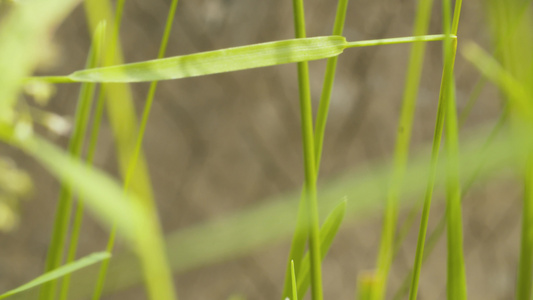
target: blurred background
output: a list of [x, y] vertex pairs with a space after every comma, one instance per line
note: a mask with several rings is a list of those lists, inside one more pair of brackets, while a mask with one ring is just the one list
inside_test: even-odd
[[[296, 65], [285, 65], [239, 72], [160, 82], [144, 141], [144, 148], [164, 231], [169, 234], [209, 221], [217, 220], [268, 201], [275, 195], [299, 191], [303, 178]], [[347, 49], [339, 58], [320, 171], [319, 186], [343, 174], [362, 171], [361, 166], [390, 160], [393, 151], [410, 46], [405, 45]], [[514, 293], [519, 240], [521, 187], [518, 180], [509, 178], [476, 184], [466, 192], [464, 202], [465, 256], [469, 297], [473, 299], [510, 299]], [[171, 56], [289, 38], [293, 37], [292, 3], [288, 1], [200, 0], [180, 0], [167, 54]], [[241, 296], [245, 299], [279, 299], [291, 240], [288, 236], [259, 249], [183, 270], [174, 277], [180, 299], [225, 299]], [[20, 224], [10, 232], [0, 232], [0, 290], [6, 290], [23, 283], [42, 273], [52, 227], [59, 186], [58, 182], [32, 160], [1, 144], [2, 155], [10, 157], [33, 178], [33, 193], [19, 204]], [[382, 215], [377, 211], [362, 218], [345, 220], [323, 265], [325, 299], [352, 299], [354, 295], [358, 275], [374, 268], [379, 242]], [[344, 36], [350, 41], [411, 35], [417, 1], [353, 0], [349, 4]], [[170, 0], [128, 0], [125, 7], [121, 36], [127, 63], [156, 58]], [[58, 29], [54, 39], [54, 51], [49, 63], [39, 71], [44, 74], [67, 74], [83, 67], [90, 43], [84, 12], [80, 5]], [[413, 149], [432, 141], [442, 64], [441, 43], [428, 44], [412, 139]], [[422, 270], [419, 299], [445, 299], [446, 263], [445, 241], [442, 237]], [[464, 1], [459, 30], [459, 48], [463, 41], [472, 40], [486, 47], [491, 43], [481, 0]], [[336, 7], [336, 1], [305, 0], [308, 36], [331, 35]], [[400, 248], [391, 273], [388, 298], [392, 299], [412, 266], [419, 221], [417, 216], [404, 244]], [[500, 113], [500, 101], [495, 88], [486, 84], [461, 130], [495, 120]], [[462, 113], [479, 77], [478, 72], [458, 54], [456, 66], [458, 108]], [[69, 118], [73, 117], [79, 85], [60, 85], [45, 109]], [[84, 220], [79, 256], [104, 249], [108, 232], [90, 218]], [[104, 121], [95, 164], [114, 175], [118, 173], [113, 140], [109, 124]], [[326, 61], [310, 62], [312, 94], [316, 112]], [[105, 299], [145, 299], [143, 287], [138, 283], [106, 295]], [[142, 110], [149, 84], [133, 84], [137, 112]], [[435, 2], [430, 34], [441, 33], [440, 2]], [[442, 200], [433, 205], [430, 231], [445, 212]], [[68, 138], [48, 133], [47, 137], [65, 147]], [[110, 277], [110, 286], [122, 276], [119, 272]], [[128, 250], [118, 242], [117, 256]], [[408, 210], [407, 206], [399, 219], [405, 220]]]

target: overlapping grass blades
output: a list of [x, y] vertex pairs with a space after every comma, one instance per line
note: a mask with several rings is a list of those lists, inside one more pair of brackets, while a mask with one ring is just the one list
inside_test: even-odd
[[[303, 197], [305, 204], [300, 208], [304, 209], [304, 220], [302, 230], [307, 231], [309, 239], [310, 266], [311, 288], [311, 296], [313, 300], [323, 300], [320, 246], [319, 217], [317, 206], [317, 197], [316, 184], [317, 178], [314, 142], [313, 117], [310, 90], [308, 65], [307, 61], [302, 61], [297, 64], [300, 112], [302, 139], [302, 143], [304, 166], [304, 188]], [[306, 37], [306, 33], [303, 0], [293, 0], [293, 8], [295, 32], [296, 38], [301, 39]], [[300, 251], [299, 255], [303, 254], [304, 245], [299, 245]]]
[[[289, 280], [295, 260], [298, 265], [302, 264], [299, 269], [304, 268], [304, 258], [305, 245], [309, 235], [309, 219], [306, 213], [309, 211], [308, 204], [306, 200], [306, 187], [304, 185], [297, 215], [296, 229], [293, 235], [289, 256], [289, 262], [285, 277], [285, 283], [282, 298], [289, 296], [291, 283]], [[337, 58], [334, 56], [328, 59], [319, 109], [317, 116], [317, 124], [314, 133], [313, 151], [315, 156], [314, 159], [315, 175], [314, 184], [316, 184], [318, 173], [320, 166], [320, 160], [329, 104], [335, 73]], [[333, 35], [342, 35], [342, 33], [348, 2], [347, 0], [340, 0], [338, 4], [333, 32]], [[298, 271], [298, 279], [304, 278], [302, 288], [297, 289], [300, 298], [303, 298], [307, 289], [309, 280], [307, 278], [308, 273], [304, 275]], [[292, 3], [295, 7], [295, 24], [298, 24], [299, 19], [303, 23], [303, 7], [299, 7], [301, 16], [297, 16], [297, 9], [298, 5], [303, 6], [303, 3], [297, 3], [296, 1]], [[305, 24], [303, 24], [303, 36], [298, 37], [305, 38]], [[311, 262], [308, 257], [307, 262], [307, 267], [310, 268]], [[299, 26], [296, 25], [297, 38]], [[313, 129], [311, 124], [310, 130], [312, 134]], [[299, 76], [301, 75], [299, 69]]]
[[[324, 259], [337, 233], [344, 218], [346, 210], [346, 201], [342, 201], [337, 207], [336, 206], [326, 219], [320, 230], [320, 239], [321, 261]], [[306, 292], [310, 284], [310, 258], [308, 252], [302, 259], [298, 274], [298, 280], [297, 291], [301, 298], [305, 297]]]
[[[135, 247], [140, 254], [144, 277], [150, 299], [176, 299], [171, 272], [168, 267], [168, 259], [164, 250], [164, 243], [147, 170], [143, 155], [138, 147], [135, 116], [130, 90], [126, 85], [116, 84], [103, 86], [108, 98], [107, 107], [117, 143], [121, 171], [126, 180], [125, 185], [132, 185], [131, 190], [140, 196], [140, 204], [147, 213], [149, 225], [153, 235], [145, 236], [146, 240], [139, 240]], [[114, 19], [110, 3], [106, 0], [86, 0], [86, 10], [91, 27], [99, 20], [104, 19], [114, 25], [104, 59], [105, 66], [122, 62], [119, 36], [121, 19], [124, 1], [118, 1]], [[104, 261], [92, 299], [99, 299], [102, 290], [109, 261]], [[115, 227], [112, 227], [107, 249], [114, 249]], [[165, 34], [170, 34], [167, 30]]]
[[[85, 133], [93, 100], [95, 89], [95, 83], [83, 83], [81, 88], [80, 97], [78, 101], [79, 108], [75, 124], [74, 134], [71, 138], [80, 150], [83, 146], [86, 135]], [[75, 260], [84, 211], [83, 200], [79, 198], [72, 223], [71, 233], [66, 262], [69, 263]], [[91, 48], [87, 64], [88, 67], [96, 67], [100, 59], [106, 23], [102, 22], [98, 27], [93, 38], [94, 44]], [[67, 300], [71, 275], [67, 274], [63, 279], [60, 292], [60, 300]], [[89, 151], [87, 161], [91, 164], [94, 151]], [[64, 228], [64, 233], [66, 236], [68, 228]], [[81, 157], [80, 153], [75, 153], [76, 157]]]
[[[445, 114], [445, 124], [446, 132], [445, 136], [446, 146], [447, 185], [446, 206], [447, 230], [447, 248], [448, 252], [447, 271], [447, 297], [451, 300], [459, 300], [467, 298], [465, 266], [463, 252], [462, 214], [461, 203], [461, 191], [459, 173], [459, 152], [458, 139], [457, 116], [455, 98], [454, 68], [457, 44], [457, 40], [448, 39], [444, 40], [444, 67], [441, 91], [443, 95]], [[452, 18], [451, 11], [451, 1], [445, 0], [443, 3], [443, 28], [446, 34], [451, 33], [457, 33], [462, 2], [461, 0], [455, 1], [455, 8], [453, 14], [453, 21], [449, 23]]]

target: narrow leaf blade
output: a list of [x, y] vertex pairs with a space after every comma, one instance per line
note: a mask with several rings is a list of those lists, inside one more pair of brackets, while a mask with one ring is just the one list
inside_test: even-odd
[[341, 54], [346, 44], [345, 38], [340, 36], [328, 36], [322, 37], [295, 39], [264, 43], [185, 55], [115, 66], [82, 70], [73, 73], [68, 77], [74, 81], [87, 82], [133, 82], [154, 81], [175, 79], [227, 72], [275, 65], [328, 58]]
[[89, 255], [85, 257], [73, 262], [62, 266], [44, 274], [19, 287], [0, 295], [0, 299], [3, 299], [13, 295], [27, 290], [42, 284], [59, 278], [68, 274], [70, 274], [78, 270], [106, 259], [110, 258], [112, 256], [107, 252], [98, 252]]

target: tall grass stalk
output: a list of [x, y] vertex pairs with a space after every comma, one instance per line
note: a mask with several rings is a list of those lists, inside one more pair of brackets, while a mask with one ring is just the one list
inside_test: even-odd
[[[172, 275], [168, 267], [167, 256], [165, 252], [162, 234], [158, 222], [155, 205], [145, 161], [142, 154], [138, 154], [137, 165], [130, 181], [134, 183], [132, 189], [138, 195], [144, 209], [148, 212], [149, 224], [145, 225], [149, 234], [141, 235], [137, 241], [136, 249], [139, 254], [150, 299], [176, 299], [172, 279]], [[117, 146], [120, 169], [124, 177], [126, 177], [134, 150], [136, 137], [136, 124], [131, 92], [127, 86], [122, 84], [108, 84], [103, 86], [109, 100], [106, 104]], [[121, 63], [122, 59], [119, 38], [119, 31], [124, 1], [117, 1], [117, 9], [114, 18], [109, 0], [86, 0], [85, 5], [90, 27], [94, 27], [96, 22], [103, 19], [114, 25], [111, 34], [112, 38], [108, 40], [104, 60], [105, 65]], [[102, 291], [108, 266], [110, 260], [106, 260], [102, 263], [96, 287], [92, 299], [99, 299]], [[112, 249], [114, 244], [116, 228], [112, 227], [107, 249]]]
[[[317, 114], [316, 125], [314, 133], [315, 175], [315, 183], [317, 180], [320, 167], [322, 149], [329, 106], [338, 57], [334, 57], [328, 58], [326, 68], [321, 97]], [[305, 242], [308, 236], [307, 229], [308, 220], [305, 216], [307, 210], [305, 196], [305, 186], [304, 188], [297, 216], [297, 225], [292, 242], [289, 256], [290, 266], [287, 266], [287, 270], [285, 278], [285, 284], [282, 296], [283, 299], [289, 295], [291, 283], [290, 278], [290, 274], [295, 258], [298, 264], [302, 261], [305, 248]], [[333, 31], [333, 35], [337, 35], [342, 36], [347, 10], [348, 0], [339, 0], [338, 3]], [[304, 298], [305, 290], [300, 294], [300, 298]], [[303, 274], [299, 274], [300, 278]]]
[[[83, 199], [79, 199], [76, 208], [71, 228], [71, 233], [67, 256], [66, 262], [68, 263], [73, 262], [76, 258], [76, 254], [84, 211]], [[90, 51], [87, 66], [89, 68], [97, 67], [100, 60], [106, 23], [102, 22], [98, 27], [93, 38], [93, 44]], [[79, 95], [85, 98], [79, 98], [78, 103], [88, 103], [89, 106], [92, 106], [93, 99], [95, 92], [96, 84], [88, 84], [90, 92]], [[70, 274], [67, 274], [63, 279], [60, 292], [59, 300], [67, 300], [70, 282]], [[95, 144], [91, 138], [88, 152], [88, 156], [87, 160], [89, 164], [91, 164], [94, 156]]]
[[[461, 208], [461, 192], [459, 174], [458, 141], [457, 114], [456, 110], [454, 77], [453, 73], [457, 44], [457, 39], [447, 38], [444, 42], [444, 60], [445, 64], [443, 74], [443, 80], [442, 89], [444, 94], [445, 110], [446, 118], [445, 122], [446, 132], [445, 138], [446, 142], [447, 165], [447, 194], [446, 205], [447, 227], [447, 247], [448, 251], [447, 274], [447, 297], [451, 300], [461, 300], [467, 298], [465, 269], [463, 253], [462, 215]], [[451, 1], [445, 0], [443, 3], [443, 27], [445, 34], [457, 34], [462, 2], [461, 0], [455, 1], [455, 6], [452, 23], [450, 25], [451, 15]]]
[[[320, 241], [319, 230], [319, 219], [317, 206], [316, 183], [316, 171], [314, 141], [313, 124], [313, 119], [310, 90], [308, 64], [307, 62], [298, 62], [298, 83], [300, 98], [300, 108], [305, 175], [305, 190], [304, 194], [307, 203], [306, 207], [308, 216], [306, 219], [307, 227], [309, 231], [309, 247], [311, 267], [311, 292], [313, 300], [323, 300], [321, 269]], [[303, 0], [293, 0], [294, 19], [296, 38], [306, 38], [306, 33]]]
[[[111, 38], [107, 40], [104, 61], [104, 65], [108, 65], [120, 60], [117, 49], [120, 45], [119, 38], [123, 12], [125, 1], [123, 0], [118, 0], [116, 3], [115, 13], [110, 24], [113, 24]], [[101, 264], [93, 293], [92, 300], [99, 300], [101, 297], [106, 279], [107, 273], [109, 266], [110, 260], [106, 259]], [[94, 16], [96, 10], [106, 6], [106, 1], [100, 1], [99, 5], [97, 1], [85, 0], [86, 10], [89, 14]], [[111, 228], [106, 246], [106, 250], [108, 253], [112, 253], [114, 249], [117, 228], [115, 224]], [[119, 86], [114, 87], [110, 86], [102, 85], [102, 89], [111, 93], [114, 91], [118, 92]], [[111, 18], [111, 9], [107, 9], [103, 11], [109, 11], [109, 15], [108, 18]], [[123, 92], [127, 94], [127, 88], [122, 86]], [[88, 5], [92, 3], [98, 6], [95, 7]], [[108, 95], [109, 100], [113, 101], [111, 95]], [[88, 20], [92, 20], [90, 16]]]
[[[69, 231], [73, 202], [73, 194], [71, 188], [63, 183], [61, 188], [57, 206], [53, 231], [46, 261], [45, 271], [50, 271], [59, 267], [62, 263], [67, 236]], [[76, 111], [74, 129], [69, 144], [69, 153], [73, 156], [79, 158], [82, 154], [85, 135], [91, 112], [92, 99], [94, 95], [96, 85], [93, 83], [83, 83], [81, 86]], [[89, 53], [86, 65], [87, 68], [96, 66], [100, 53], [99, 47], [103, 30], [100, 25], [95, 32], [95, 42]], [[56, 295], [57, 280], [53, 280], [43, 285], [41, 292], [40, 299], [54, 299]], [[76, 249], [78, 231], [74, 228], [68, 255], [68, 262], [73, 261]], [[67, 276], [65, 287], [61, 293], [65, 294], [68, 288], [68, 283], [69, 279]]]
[[[125, 191], [129, 190], [132, 179], [135, 173], [139, 156], [141, 152], [143, 139], [155, 93], [157, 87], [157, 83], [155, 81], [151, 83], [146, 100], [142, 118], [132, 154], [125, 174], [124, 185]], [[157, 58], [163, 58], [165, 55], [172, 26], [177, 7], [178, 0], [173, 0], [169, 10], [162, 40]], [[93, 300], [99, 299], [103, 289], [103, 285], [107, 271], [109, 262], [107, 261], [103, 263], [98, 283], [93, 296]], [[114, 247], [116, 236], [116, 227], [113, 227], [110, 234], [107, 246], [107, 251], [111, 252]], [[117, 9], [116, 13], [117, 17], [117, 24], [119, 24], [121, 19], [124, 1], [118, 1], [121, 3], [117, 3]], [[117, 26], [116, 33], [118, 39], [118, 25]], [[167, 282], [167, 285], [173, 285], [172, 282]]]
[[[425, 43], [414, 43], [412, 47], [403, 97], [402, 106], [396, 139], [396, 144], [394, 154], [393, 172], [390, 185], [388, 190], [380, 245], [377, 266], [376, 282], [372, 293], [373, 299], [378, 300], [385, 298], [387, 283], [387, 278], [393, 258], [393, 250], [394, 238], [397, 216], [397, 204], [408, 158], [409, 148], [413, 121], [421, 75], [424, 56], [426, 46]], [[414, 37], [427, 34], [433, 0], [424, 0], [419, 2], [417, 12], [413, 33]]]
[[[477, 166], [465, 182], [462, 191], [461, 199], [463, 198], [473, 185], [479, 178], [483, 169], [483, 165], [489, 157], [486, 153], [489, 147], [490, 147], [497, 136], [501, 131], [507, 121], [508, 113], [508, 109], [504, 109], [498, 120], [488, 135], [484, 143], [479, 152], [478, 156], [481, 157]], [[433, 251], [437, 243], [445, 231], [446, 225], [446, 214], [439, 221], [431, 233], [427, 236], [422, 257], [421, 265], [426, 261]], [[398, 300], [403, 299], [410, 291], [409, 287], [413, 280], [414, 268], [404, 278], [401, 285], [394, 294], [393, 299]], [[478, 95], [475, 88], [473, 94]], [[397, 254], [398, 247], [396, 251]]]

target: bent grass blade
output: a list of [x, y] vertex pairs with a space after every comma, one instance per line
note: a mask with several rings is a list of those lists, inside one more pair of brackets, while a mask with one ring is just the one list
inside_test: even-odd
[[[341, 36], [331, 36], [295, 39], [257, 44], [166, 58], [100, 68], [80, 70], [66, 76], [34, 77], [27, 78], [27, 80], [37, 79], [49, 82], [60, 83], [83, 82], [123, 83], [134, 82], [146, 82], [177, 79], [228, 72], [291, 63], [323, 59], [340, 55], [347, 48], [351, 48], [419, 42], [441, 41], [445, 39], [445, 34], [432, 35], [348, 42]], [[452, 39], [457, 38], [452, 35]]]
[[108, 252], [97, 252], [89, 255], [76, 261], [69, 263], [51, 271], [47, 272], [42, 275], [19, 287], [0, 295], [0, 300], [8, 297], [25, 291], [50, 281], [55, 280], [63, 276], [68, 275], [78, 270], [101, 261], [105, 259], [112, 257]]

